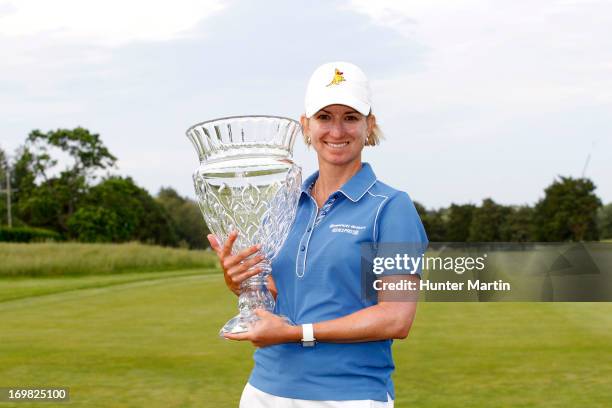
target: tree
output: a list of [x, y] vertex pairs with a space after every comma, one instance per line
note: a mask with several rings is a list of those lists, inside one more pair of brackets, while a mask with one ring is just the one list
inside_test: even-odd
[[95, 178], [95, 171], [109, 168], [114, 166], [117, 159], [102, 142], [98, 134], [93, 134], [80, 126], [72, 130], [60, 129], [44, 133], [38, 130], [32, 131], [26, 140], [26, 149], [32, 153], [35, 173], [47, 178], [46, 172], [58, 163], [58, 159], [51, 156], [50, 149], [54, 147], [59, 149], [68, 155], [73, 161], [72, 165], [66, 168], [66, 171], [77, 176], [81, 176]]
[[599, 209], [597, 216], [598, 225], [598, 229], [600, 234], [599, 239], [612, 239], [612, 202]]
[[527, 206], [521, 206], [517, 207], [512, 207], [505, 220], [505, 222], [500, 228], [502, 241], [507, 242], [530, 242], [535, 240], [534, 229], [534, 208]]
[[442, 211], [440, 210], [428, 210], [421, 204], [417, 202], [414, 202], [416, 208], [425, 229], [430, 242], [441, 242], [446, 241], [446, 228]]
[[602, 205], [600, 199], [594, 194], [595, 186], [591, 180], [584, 178], [574, 179], [570, 177], [561, 177], [545, 189], [545, 197], [536, 204], [534, 216], [537, 239], [543, 241], [570, 241], [598, 240], [598, 234], [596, 222], [597, 209]]
[[460, 205], [452, 204], [448, 211], [448, 216], [446, 226], [446, 239], [450, 242], [467, 242], [470, 232], [470, 227], [474, 211], [476, 207], [471, 204]]
[[16, 150], [11, 174], [14, 184], [19, 190], [14, 196], [14, 202], [17, 203], [21, 197], [26, 197], [32, 190], [36, 188], [36, 184], [35, 182], [36, 176], [33, 169], [33, 158], [31, 152], [30, 152], [22, 146]]
[[157, 202], [164, 208], [172, 220], [174, 226], [179, 240], [185, 245], [193, 249], [202, 249], [210, 246], [206, 237], [209, 231], [197, 203], [192, 200], [181, 197], [173, 188], [162, 188], [159, 192], [156, 198]]
[[33, 226], [48, 228], [64, 234], [68, 231], [67, 221], [74, 212], [77, 206], [79, 201], [87, 191], [88, 188], [83, 177], [75, 178], [66, 172], [62, 172], [59, 177], [50, 178], [29, 191], [27, 195], [21, 195], [17, 203], [17, 207], [20, 219], [24, 220], [28, 225]]
[[178, 239], [171, 220], [164, 208], [158, 204], [148, 192], [135, 184], [132, 179], [114, 176], [106, 179], [90, 189], [88, 193], [82, 199], [80, 208], [70, 218], [68, 222], [70, 236], [83, 241], [101, 241], [122, 242], [136, 240], [147, 243], [174, 246], [178, 244]]
[[72, 237], [84, 242], [119, 242], [122, 235], [122, 228], [121, 221], [115, 212], [102, 207], [88, 206], [80, 207], [68, 220], [68, 226]]
[[[6, 155], [3, 149], [0, 146], [0, 190], [6, 189], [6, 167], [8, 164]], [[6, 197], [4, 194], [0, 194], [0, 226], [4, 223], [8, 224], [8, 220], [6, 220], [7, 214], [6, 201]]]
[[[16, 211], [20, 219], [31, 225], [53, 229], [63, 234], [68, 232], [67, 220], [73, 215], [79, 202], [87, 191], [90, 182], [96, 178], [96, 172], [115, 166], [116, 159], [101, 141], [99, 135], [90, 133], [87, 129], [79, 127], [72, 130], [60, 129], [44, 133], [38, 130], [31, 131], [24, 146], [18, 151], [14, 169], [14, 178], [19, 191], [15, 197]], [[57, 149], [67, 154], [71, 161], [58, 173], [56, 167], [60, 161], [57, 153]]]
[[5, 167], [7, 163], [7, 157], [5, 152], [0, 146], [0, 176], [4, 177]]
[[492, 199], [488, 198], [483, 200], [482, 205], [474, 209], [470, 225], [468, 241], [475, 242], [503, 242], [501, 226], [505, 223], [508, 216], [511, 211], [510, 208], [497, 204]]

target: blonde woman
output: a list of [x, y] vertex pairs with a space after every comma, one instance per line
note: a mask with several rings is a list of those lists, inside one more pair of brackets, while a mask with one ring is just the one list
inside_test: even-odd
[[[371, 165], [362, 161], [363, 146], [374, 146], [380, 143], [380, 132], [371, 109], [370, 87], [365, 74], [355, 65], [344, 62], [323, 64], [313, 72], [307, 87], [304, 113], [301, 120], [306, 142], [316, 152], [319, 170], [304, 181], [295, 221], [285, 244], [273, 262], [271, 290], [276, 299], [275, 314], [257, 310], [260, 320], [246, 333], [226, 335], [229, 339], [252, 342], [258, 348], [254, 354], [255, 366], [242, 395], [240, 408], [276, 407], [393, 407], [395, 392], [391, 377], [394, 367], [391, 351], [392, 339], [404, 339], [408, 334], [417, 309], [414, 301], [367, 300], [362, 297], [360, 247], [363, 242], [427, 243], [427, 237], [420, 219], [409, 196], [377, 180]], [[258, 251], [255, 246], [232, 256], [233, 233], [222, 248], [212, 234], [209, 239], [221, 262], [228, 287], [237, 294], [242, 281], [260, 271], [254, 267], [262, 258], [245, 259]], [[277, 315], [288, 316], [296, 325], [291, 325]], [[418, 281], [419, 276], [412, 274], [404, 278]]]

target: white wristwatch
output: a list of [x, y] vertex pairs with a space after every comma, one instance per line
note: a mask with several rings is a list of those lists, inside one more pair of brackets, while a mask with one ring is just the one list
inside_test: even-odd
[[315, 346], [316, 342], [316, 338], [315, 340], [314, 335], [313, 324], [308, 323], [310, 324], [303, 324], [302, 327], [302, 337], [301, 342], [303, 347], [311, 347]]

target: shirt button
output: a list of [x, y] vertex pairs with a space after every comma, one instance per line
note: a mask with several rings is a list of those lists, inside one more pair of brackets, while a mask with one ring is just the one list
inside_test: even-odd
[[302, 245], [300, 249], [302, 252], [305, 251], [305, 246]]

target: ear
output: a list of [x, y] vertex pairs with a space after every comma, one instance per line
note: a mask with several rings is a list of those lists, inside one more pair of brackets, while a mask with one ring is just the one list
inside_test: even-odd
[[309, 120], [306, 116], [305, 114], [304, 114], [300, 116], [300, 123], [302, 127], [303, 132], [306, 134], [308, 130]]
[[367, 116], [367, 133], [368, 135], [372, 134], [373, 131], [375, 126], [376, 126], [376, 119], [375, 115], [371, 114]]
[[301, 115], [300, 120], [300, 124], [301, 124], [304, 142], [308, 148], [309, 146], [310, 148], [311, 142], [309, 134], [309, 120], [305, 115]]

